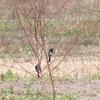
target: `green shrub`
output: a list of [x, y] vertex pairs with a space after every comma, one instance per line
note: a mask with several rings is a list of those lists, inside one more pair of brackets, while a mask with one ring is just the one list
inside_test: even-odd
[[14, 79], [14, 75], [11, 70], [9, 70], [5, 73], [6, 74], [2, 73], [1, 78], [2, 81], [12, 81]]

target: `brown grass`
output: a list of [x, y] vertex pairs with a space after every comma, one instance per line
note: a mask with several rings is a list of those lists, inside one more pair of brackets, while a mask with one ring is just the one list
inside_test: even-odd
[[[92, 57], [69, 57], [63, 61], [63, 63], [58, 67], [52, 71], [53, 76], [60, 77], [66, 76], [69, 77], [75, 78], [75, 77], [79, 79], [84, 76], [87, 75], [95, 74], [96, 73], [100, 71], [100, 58], [94, 57], [90, 56]], [[4, 73], [9, 69], [11, 69], [15, 74], [16, 72], [20, 75], [24, 77], [24, 76], [28, 76], [30, 75], [26, 73], [20, 66], [13, 62], [13, 60], [5, 59], [0, 59], [0, 74], [3, 73]], [[35, 70], [35, 62], [34, 58], [33, 60], [26, 61], [23, 59], [17, 59], [17, 62], [22, 66], [28, 71], [34, 75], [37, 76]], [[42, 60], [42, 64], [41, 67], [42, 65], [43, 74], [47, 73], [46, 63], [45, 60]], [[52, 69], [54, 68], [59, 61], [58, 59], [57, 61], [51, 64], [50, 67]], [[53, 62], [53, 59], [52, 60]]]

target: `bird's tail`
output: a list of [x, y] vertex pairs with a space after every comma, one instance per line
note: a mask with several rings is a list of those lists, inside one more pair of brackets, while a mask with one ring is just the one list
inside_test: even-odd
[[52, 61], [51, 60], [51, 56], [49, 56], [49, 58], [48, 62]]
[[40, 78], [39, 72], [38, 74], [37, 72], [38, 78]]

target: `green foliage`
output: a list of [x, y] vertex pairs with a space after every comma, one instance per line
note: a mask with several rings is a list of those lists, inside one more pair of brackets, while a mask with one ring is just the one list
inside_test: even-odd
[[14, 30], [20, 26], [16, 23], [12, 22], [8, 22], [4, 21], [5, 22], [1, 22], [0, 25], [0, 31], [2, 31], [6, 32], [10, 30]]
[[64, 82], [68, 81], [66, 82], [72, 82], [72, 79], [67, 77], [64, 77], [60, 79], [60, 81]]
[[87, 75], [82, 78], [82, 81], [84, 81], [88, 79], [91, 80], [100, 80], [100, 73], [96, 73], [96, 74]]
[[52, 28], [56, 28], [57, 24], [57, 22], [53, 21], [52, 20], [49, 24], [50, 27]]
[[31, 35], [28, 33], [27, 33], [23, 36], [28, 37]]
[[10, 94], [14, 94], [14, 90], [12, 86], [11, 86], [9, 90], [10, 92]]
[[14, 79], [14, 75], [11, 70], [8, 70], [6, 73], [1, 75], [1, 80], [4, 81], [12, 81]]
[[14, 76], [14, 75], [11, 70], [8, 70], [6, 73], [6, 78], [7, 76], [8, 80], [13, 80]]
[[2, 88], [0, 92], [2, 93], [0, 94], [14, 94], [14, 90], [13, 87], [8, 88], [10, 89], [6, 89]]
[[98, 79], [99, 81], [100, 79], [100, 73], [97, 75]]
[[[1, 92], [2, 95], [1, 100], [3, 99], [4, 100], [42, 100], [41, 96], [41, 92], [38, 88], [36, 91], [32, 91], [31, 87], [32, 86], [28, 85], [24, 88], [26, 89], [21, 88], [17, 91], [18, 92], [14, 91], [13, 87], [11, 87], [8, 89], [6, 89], [2, 88], [0, 92]], [[63, 94], [59, 96], [61, 97], [56, 97], [56, 99], [54, 100], [76, 100], [71, 94], [67, 94], [63, 93], [65, 94], [61, 93]], [[52, 97], [50, 93], [44, 93], [44, 96], [45, 100], [52, 100]], [[16, 92], [16, 94], [18, 95], [14, 96]]]
[[9, 91], [5, 89], [1, 89], [0, 93], [1, 91], [1, 94], [7, 94], [8, 92]]
[[20, 76], [16, 73], [14, 73], [9, 69], [6, 73], [2, 73], [0, 77], [1, 79], [1, 81], [8, 82], [16, 81], [17, 82], [21, 80], [23, 80], [23, 78], [22, 77], [18, 77]]
[[20, 88], [17, 92], [17, 94], [21, 96], [23, 92], [24, 92], [22, 88]]
[[61, 97], [57, 97], [56, 100], [76, 100], [73, 96], [72, 94], [68, 93], [64, 94], [66, 93], [61, 93]]
[[28, 85], [26, 87], [25, 93], [26, 91], [26, 97], [33, 97], [33, 90], [32, 92], [31, 87], [32, 86]]
[[65, 36], [71, 35], [71, 34], [70, 30], [66, 30], [64, 33], [64, 37]]
[[100, 80], [100, 73], [95, 74], [91, 75], [92, 80], [93, 79], [97, 79]]
[[48, 74], [45, 76], [45, 80], [49, 81], [50, 80], [50, 76]]
[[65, 96], [67, 100], [77, 100], [71, 95], [73, 94], [66, 94], [66, 96]]
[[53, 44], [57, 44], [57, 40], [53, 40], [52, 43]]
[[5, 81], [5, 76], [2, 72], [1, 76], [1, 80], [4, 81]]
[[14, 96], [3, 96], [0, 100], [16, 100]]
[[47, 93], [43, 96], [45, 96], [45, 100], [51, 100], [52, 97]]

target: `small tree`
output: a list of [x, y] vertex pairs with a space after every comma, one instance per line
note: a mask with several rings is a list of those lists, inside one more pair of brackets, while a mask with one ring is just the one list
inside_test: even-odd
[[[9, 0], [9, 10], [13, 13], [8, 17], [7, 15], [6, 23], [2, 18], [2, 21], [7, 29], [7, 32], [4, 31], [4, 34], [3, 33], [2, 36], [2, 42], [7, 52], [16, 63], [28, 73], [32, 75], [32, 76], [36, 78], [36, 76], [35, 76], [18, 63], [15, 58], [15, 55], [19, 56], [21, 58], [25, 58], [23, 59], [27, 60], [29, 59], [23, 52], [24, 49], [29, 48], [31, 52], [32, 57], [36, 58], [37, 62], [35, 62], [35, 64], [39, 64], [41, 68], [41, 76], [39, 80], [41, 85], [42, 99], [44, 100], [44, 92], [43, 79], [45, 76], [46, 73], [47, 75], [48, 74], [50, 78], [50, 80], [52, 87], [53, 96], [53, 100], [55, 100], [56, 93], [55, 92], [55, 87], [52, 73], [64, 60], [67, 55], [76, 44], [81, 35], [80, 33], [81, 33], [84, 26], [88, 24], [88, 21], [82, 22], [81, 23], [80, 13], [81, 9], [77, 9], [77, 14], [80, 14], [77, 16], [79, 16], [77, 20], [73, 21], [71, 20], [74, 20], [73, 15], [74, 17], [74, 13], [71, 12], [67, 9], [69, 8], [72, 1], [64, 0], [54, 0], [56, 1], [50, 0]], [[52, 63], [48, 63], [48, 51], [50, 48], [54, 48], [55, 52], [55, 53], [51, 62]], [[79, 2], [80, 1], [76, 0], [77, 2], [73, 2], [73, 4], [72, 8], [76, 7], [76, 8], [80, 7], [78, 2]], [[44, 67], [41, 64], [44, 59], [46, 68], [42, 68]], [[12, 22], [14, 26], [10, 26], [13, 28], [10, 28], [9, 21], [11, 24]], [[11, 19], [12, 15], [14, 16], [13, 20]], [[47, 69], [47, 72], [45, 73], [45, 71], [45, 69]], [[66, 14], [69, 13], [69, 15]], [[34, 63], [33, 66], [35, 66]], [[51, 65], [54, 64], [54, 66]], [[6, 38], [5, 35], [6, 33]], [[29, 51], [27, 54], [28, 55]], [[58, 56], [61, 55], [63, 56]]]

